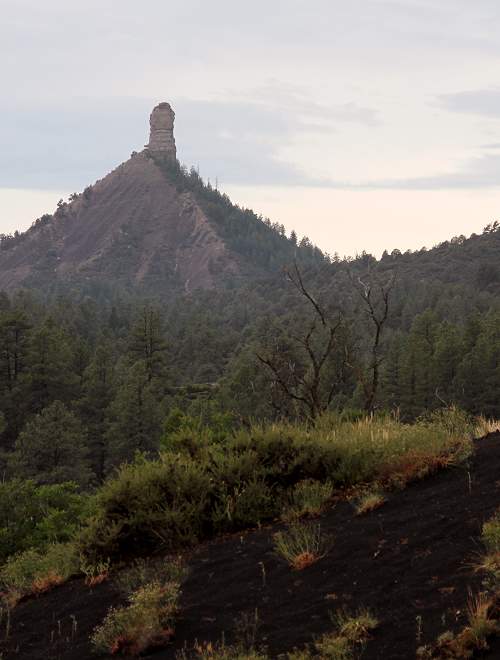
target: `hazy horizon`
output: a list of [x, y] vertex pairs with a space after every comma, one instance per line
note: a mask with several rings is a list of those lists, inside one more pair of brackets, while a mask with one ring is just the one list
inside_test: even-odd
[[0, 138], [0, 232], [26, 229], [36, 217], [54, 210], [58, 199], [99, 179], [147, 142], [149, 112], [158, 101], [169, 100], [176, 111], [175, 133], [180, 161], [194, 166], [236, 202], [306, 235], [323, 250], [351, 256], [364, 250], [379, 255], [383, 249], [417, 249], [432, 246], [455, 235], [476, 233], [496, 218], [500, 202], [500, 87], [498, 79], [500, 6], [490, 0], [476, 2], [410, 0], [341, 2], [278, 0], [271, 6], [258, 0], [250, 8], [220, 0], [208, 6], [196, 0], [178, 4], [152, 1], [140, 7], [128, 0], [104, 5], [93, 0], [70, 9], [60, 0], [50, 0], [41, 7], [32, 0], [4, 2], [0, 50], [3, 57]]

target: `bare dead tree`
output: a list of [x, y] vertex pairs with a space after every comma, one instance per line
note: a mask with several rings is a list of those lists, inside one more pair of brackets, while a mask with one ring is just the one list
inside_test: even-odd
[[[257, 358], [271, 373], [272, 385], [278, 388], [287, 399], [298, 404], [304, 409], [309, 420], [313, 421], [329, 407], [345, 375], [345, 366], [347, 362], [347, 351], [345, 347], [344, 336], [345, 324], [343, 314], [339, 311], [332, 319], [325, 308], [311, 293], [305, 286], [301, 272], [295, 262], [293, 269], [285, 271], [286, 278], [306, 301], [311, 309], [312, 319], [303, 334], [290, 334], [291, 339], [300, 350], [305, 358], [305, 364], [300, 364], [294, 359], [281, 359], [277, 351], [267, 356], [257, 354]], [[340, 351], [342, 355], [341, 364], [329, 382], [326, 382], [326, 369], [334, 353]]]
[[373, 331], [371, 337], [368, 361], [365, 365], [351, 365], [354, 370], [363, 390], [364, 400], [364, 410], [371, 415], [375, 409], [380, 377], [380, 368], [384, 358], [381, 354], [381, 341], [383, 332], [390, 313], [390, 298], [396, 279], [396, 273], [392, 272], [388, 278], [384, 281], [379, 277], [370, 272], [364, 278], [360, 277], [355, 278], [350, 270], [349, 277], [362, 302], [365, 313], [370, 322]]

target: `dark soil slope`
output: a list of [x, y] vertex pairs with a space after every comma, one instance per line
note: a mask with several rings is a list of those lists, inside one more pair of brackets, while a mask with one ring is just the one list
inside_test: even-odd
[[[259, 612], [258, 644], [266, 646], [271, 657], [309, 642], [316, 636], [331, 629], [329, 613], [339, 608], [355, 609], [361, 606], [371, 608], [382, 622], [362, 657], [382, 660], [414, 658], [416, 647], [432, 640], [446, 629], [457, 630], [464, 626], [468, 590], [478, 591], [481, 577], [474, 573], [473, 564], [481, 550], [480, 533], [482, 524], [500, 505], [500, 437], [498, 433], [479, 441], [470, 468], [451, 469], [394, 494], [382, 508], [363, 517], [355, 517], [349, 503], [341, 503], [321, 520], [323, 530], [335, 537], [332, 549], [323, 560], [301, 572], [294, 572], [273, 554], [271, 527], [200, 546], [190, 559], [191, 573], [184, 587], [175, 643], [153, 657], [174, 659], [176, 650], [199, 641], [233, 640], [235, 631], [235, 622], [242, 614]], [[108, 584], [91, 591], [80, 582], [75, 581], [42, 598], [20, 604], [13, 613], [9, 651], [4, 657], [35, 660], [45, 658], [91, 658], [90, 649], [86, 640], [93, 626], [99, 623], [107, 606], [117, 600]], [[76, 618], [76, 629], [70, 615]]]

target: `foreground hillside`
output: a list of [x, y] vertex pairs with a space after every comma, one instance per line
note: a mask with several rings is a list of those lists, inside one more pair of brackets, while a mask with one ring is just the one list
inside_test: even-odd
[[[500, 432], [475, 442], [475, 453], [465, 463], [408, 486], [404, 491], [394, 491], [380, 508], [357, 517], [351, 503], [340, 501], [320, 518], [322, 532], [333, 537], [326, 556], [301, 571], [294, 571], [276, 555], [272, 539], [280, 525], [230, 536], [202, 545], [186, 557], [189, 574], [182, 587], [175, 633], [170, 645], [150, 657], [173, 658], [184, 648], [186, 657], [200, 657], [192, 652], [195, 642], [245, 641], [266, 649], [266, 657], [275, 658], [295, 647], [302, 648], [333, 628], [330, 613], [341, 610], [353, 612], [367, 607], [380, 622], [368, 641], [362, 658], [397, 659], [415, 657], [417, 647], [434, 642], [445, 631], [459, 632], [467, 623], [467, 601], [484, 587], [484, 575], [474, 570], [482, 551], [481, 528], [500, 506], [498, 478], [500, 471]], [[122, 602], [113, 579], [91, 588], [81, 580], [73, 580], [45, 595], [20, 603], [12, 612], [4, 659], [93, 658], [89, 638], [93, 629], [101, 622], [109, 606]], [[483, 657], [498, 657], [499, 648], [494, 646]]]

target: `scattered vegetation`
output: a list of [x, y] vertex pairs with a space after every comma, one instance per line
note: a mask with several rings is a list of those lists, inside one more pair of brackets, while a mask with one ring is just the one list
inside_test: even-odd
[[451, 631], [447, 631], [439, 637], [434, 645], [421, 647], [417, 651], [417, 657], [425, 660], [437, 658], [454, 658], [458, 659], [471, 658], [478, 652], [488, 650], [488, 638], [500, 632], [499, 615], [499, 602], [497, 598], [481, 593], [474, 597], [470, 596], [467, 610], [468, 616], [468, 625], [459, 633], [455, 636]]
[[[344, 611], [335, 613], [332, 617], [334, 631], [324, 634], [314, 642], [311, 646], [301, 650], [295, 650], [279, 656], [283, 660], [350, 660], [360, 657], [373, 632], [379, 625], [378, 621], [369, 610], [363, 609], [352, 615]], [[219, 644], [204, 643], [196, 645], [192, 654], [182, 651], [175, 657], [179, 660], [187, 660], [192, 657], [198, 660], [269, 660], [269, 656], [264, 652], [256, 650], [252, 645], [238, 644], [229, 647], [223, 642]]]
[[422, 647], [418, 650], [418, 657], [425, 659], [440, 658], [472, 658], [475, 653], [488, 650], [488, 640], [491, 636], [500, 634], [500, 510], [491, 519], [483, 524], [482, 540], [486, 550], [476, 568], [486, 573], [487, 577], [484, 584], [487, 590], [474, 595], [470, 594], [467, 607], [468, 624], [457, 636], [448, 630], [438, 638], [435, 644]]
[[312, 523], [294, 523], [285, 530], [278, 532], [274, 535], [274, 547], [276, 552], [280, 556], [295, 570], [302, 570], [325, 556], [332, 544], [332, 539], [322, 533], [320, 524]]

